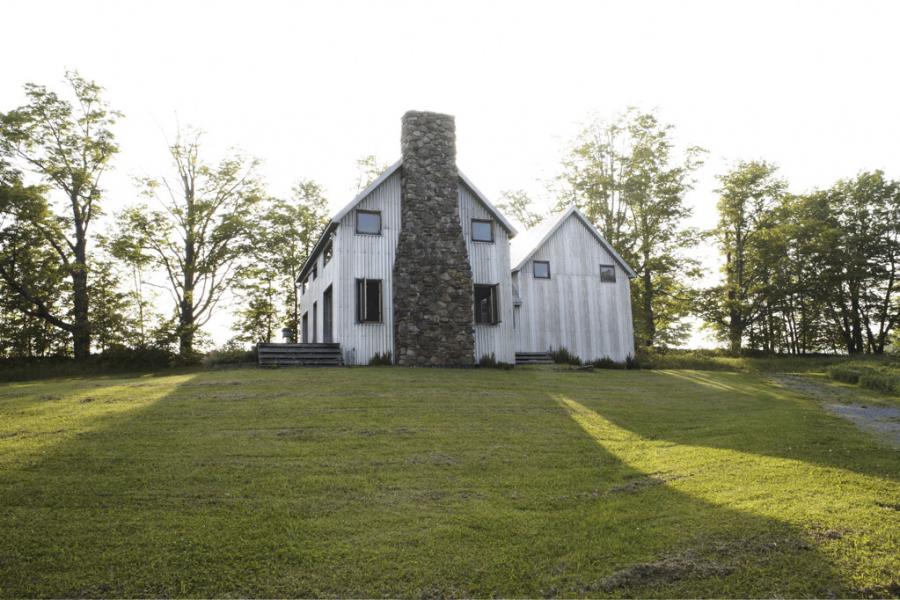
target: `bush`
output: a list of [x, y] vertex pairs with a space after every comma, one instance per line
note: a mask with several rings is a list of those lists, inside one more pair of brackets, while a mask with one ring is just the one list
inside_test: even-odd
[[626, 369], [626, 363], [618, 362], [607, 356], [596, 360], [591, 363], [595, 368], [602, 369]]
[[387, 351], [383, 353], [377, 353], [369, 360], [368, 365], [371, 366], [389, 366], [393, 365], [392, 354], [390, 351]]
[[479, 359], [478, 366], [485, 368], [492, 368], [506, 370], [514, 368], [513, 364], [496, 360], [495, 354], [491, 353], [490, 355], [485, 354]]
[[861, 374], [859, 369], [850, 367], [846, 365], [836, 365], [828, 368], [828, 374], [831, 379], [851, 384], [859, 384]]
[[95, 359], [102, 365], [125, 367], [138, 367], [142, 368], [149, 367], [158, 368], [174, 365], [175, 355], [167, 349], [156, 347], [139, 347], [133, 348], [119, 345], [115, 345], [108, 348]]
[[226, 344], [225, 346], [212, 350], [202, 357], [202, 364], [206, 367], [232, 366], [254, 364], [258, 364], [257, 349], [248, 350], [235, 344]]
[[828, 374], [831, 379], [845, 383], [859, 385], [865, 388], [887, 393], [900, 393], [900, 370], [894, 365], [887, 363], [868, 365], [853, 363], [845, 365], [836, 365], [829, 367]]
[[640, 361], [636, 356], [630, 354], [626, 357], [625, 364], [625, 369], [641, 369], [642, 365]]
[[548, 353], [553, 361], [558, 364], [567, 364], [575, 366], [579, 366], [582, 365], [582, 361], [578, 356], [570, 353], [566, 348], [562, 347], [554, 351], [552, 350]]
[[874, 371], [863, 375], [859, 379], [859, 385], [866, 388], [891, 394], [896, 393], [900, 393], [900, 377], [884, 373]]

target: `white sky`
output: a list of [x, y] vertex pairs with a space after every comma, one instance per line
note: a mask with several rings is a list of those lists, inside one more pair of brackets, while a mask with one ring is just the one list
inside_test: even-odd
[[[865, 169], [883, 168], [891, 177], [900, 177], [900, 2], [486, 2], [114, 2], [5, 0], [0, 7], [4, 46], [0, 67], [0, 112], [23, 103], [22, 84], [28, 80], [59, 88], [64, 69], [74, 68], [105, 87], [111, 105], [127, 114], [116, 131], [122, 151], [106, 181], [106, 212], [114, 212], [136, 199], [131, 176], [168, 173], [164, 134], [172, 134], [176, 118], [206, 131], [210, 158], [233, 145], [264, 160], [263, 172], [271, 193], [286, 197], [294, 180], [308, 176], [324, 183], [335, 206], [353, 197], [357, 158], [372, 153], [389, 163], [399, 157], [400, 116], [408, 109], [443, 111], [457, 116], [458, 164], [491, 199], [502, 190], [522, 188], [547, 202], [543, 182], [555, 176], [565, 145], [592, 114], [610, 118], [629, 105], [658, 110], [662, 119], [675, 125], [679, 143], [704, 145], [711, 153], [690, 201], [697, 213], [693, 224], [706, 227], [715, 223], [714, 176], [736, 160], [762, 158], [778, 163], [795, 192], [822, 186]], [[218, 343], [230, 337], [228, 311], [220, 310], [211, 330]]]

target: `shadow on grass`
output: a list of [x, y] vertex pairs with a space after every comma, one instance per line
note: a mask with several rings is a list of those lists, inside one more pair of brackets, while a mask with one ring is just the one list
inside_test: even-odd
[[[674, 489], [676, 472], [657, 473], [605, 443], [591, 409], [549, 396], [529, 383], [498, 373], [495, 388], [465, 372], [405, 371], [399, 374], [348, 370], [335, 382], [333, 372], [200, 373], [175, 383], [159, 397], [141, 399], [141, 387], [134, 387], [134, 409], [100, 416], [77, 434], [41, 452], [38, 460], [18, 461], [0, 474], [0, 596], [475, 596], [602, 595], [809, 596], [848, 595], [848, 586], [815, 544], [790, 524]], [[399, 377], [415, 386], [383, 386]]]

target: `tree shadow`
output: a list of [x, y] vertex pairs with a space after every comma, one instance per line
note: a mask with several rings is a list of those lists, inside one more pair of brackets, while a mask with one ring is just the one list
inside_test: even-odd
[[[469, 372], [401, 371], [412, 392], [379, 385], [396, 374], [348, 369], [337, 382], [332, 371], [201, 373], [171, 383], [170, 389], [147, 401], [136, 387], [133, 410], [100, 415], [69, 438], [0, 471], [0, 594], [7, 596], [487, 596], [630, 595], [653, 596], [827, 596], [853, 593], [816, 542], [798, 528], [779, 519], [729, 507], [666, 477], [613, 447], [592, 428], [616, 426], [582, 405], [548, 395], [527, 381], [498, 373], [491, 390]], [[638, 437], [631, 441], [637, 449], [649, 442]]]
[[877, 439], [860, 431], [851, 423], [827, 412], [816, 402], [789, 389], [777, 386], [758, 376], [726, 372], [664, 371], [640, 372], [641, 387], [613, 395], [597, 390], [583, 394], [579, 398], [612, 422], [647, 438], [795, 460], [841, 469], [893, 481], [900, 481], [900, 452], [884, 445]]

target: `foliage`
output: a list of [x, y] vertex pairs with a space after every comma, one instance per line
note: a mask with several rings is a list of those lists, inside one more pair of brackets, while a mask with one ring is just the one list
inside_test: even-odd
[[551, 350], [549, 353], [552, 361], [558, 364], [567, 364], [575, 366], [580, 366], [583, 362], [579, 356], [570, 353], [566, 348], [562, 347], [555, 350]]
[[505, 370], [512, 370], [516, 365], [506, 362], [497, 360], [495, 353], [482, 355], [478, 362], [478, 366], [484, 368], [489, 368]]
[[531, 199], [524, 190], [507, 190], [501, 192], [497, 206], [501, 211], [511, 216], [523, 226], [527, 229], [533, 228], [539, 224], [545, 219], [544, 215], [537, 213], [533, 211], [533, 203]]
[[233, 339], [221, 347], [213, 349], [205, 354], [201, 362], [206, 368], [228, 366], [253, 365], [258, 364], [258, 358], [255, 346], [252, 350], [247, 350], [237, 339]]
[[251, 231], [256, 218], [255, 209], [263, 196], [262, 185], [257, 176], [258, 161], [234, 153], [213, 166], [201, 157], [201, 135], [197, 132], [179, 132], [169, 150], [175, 171], [173, 177], [144, 178], [140, 180], [143, 193], [154, 205], [135, 205], [120, 215], [122, 244], [140, 249], [142, 258], [165, 273], [178, 315], [177, 329], [180, 356], [187, 361], [195, 354], [194, 343], [198, 330], [206, 324], [225, 292], [240, 278], [250, 245]]
[[[71, 335], [76, 359], [86, 359], [91, 352], [89, 232], [93, 221], [101, 212], [102, 191], [100, 180], [118, 149], [111, 129], [122, 114], [110, 109], [102, 97], [102, 87], [74, 72], [67, 72], [66, 80], [74, 101], [67, 100], [44, 86], [31, 83], [25, 85], [26, 105], [0, 115], [0, 162], [5, 158], [39, 176], [47, 188], [24, 188], [19, 178], [0, 177], [0, 187], [12, 186], [12, 191], [0, 192], [0, 227], [5, 219], [12, 220], [32, 237], [46, 257], [42, 262], [55, 278], [61, 272], [72, 282], [64, 311], [48, 302], [46, 286], [30, 281], [16, 263], [19, 254], [9, 248], [16, 233], [4, 230], [0, 235], [0, 275], [8, 289], [19, 297], [20, 309], [31, 317], [41, 319]], [[51, 189], [63, 196], [59, 202], [48, 201], [43, 194]]]
[[582, 597], [886, 597], [900, 567], [896, 550], [897, 454], [809, 400], [750, 374], [604, 370], [577, 377], [556, 370], [348, 369], [266, 370], [244, 369], [154, 375], [90, 377], [0, 386], [0, 489], [5, 517], [0, 522], [0, 584], [8, 597], [232, 596], [275, 597]]
[[392, 353], [389, 351], [382, 353], [375, 353], [370, 359], [368, 363], [369, 366], [389, 366], [393, 365]]
[[372, 153], [361, 158], [356, 161], [357, 172], [356, 191], [358, 192], [367, 187], [385, 171], [390, 165], [380, 160]]
[[835, 365], [828, 368], [828, 374], [831, 379], [851, 384], [857, 384], [863, 387], [887, 393], [895, 393], [900, 394], [900, 361], [879, 363], [853, 361], [847, 363]]
[[692, 175], [702, 164], [703, 149], [689, 146], [678, 158], [672, 141], [673, 127], [659, 122], [654, 114], [630, 109], [610, 123], [596, 122], [589, 124], [580, 135], [563, 164], [564, 170], [560, 180], [564, 187], [556, 209], [561, 211], [569, 204], [579, 208], [639, 275], [631, 285], [636, 337], [641, 345], [678, 345], [689, 335], [689, 325], [683, 320], [691, 312], [693, 297], [688, 281], [699, 275], [698, 264], [688, 251], [698, 242], [698, 233], [683, 224], [692, 212], [683, 199], [693, 184]]

